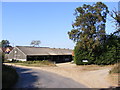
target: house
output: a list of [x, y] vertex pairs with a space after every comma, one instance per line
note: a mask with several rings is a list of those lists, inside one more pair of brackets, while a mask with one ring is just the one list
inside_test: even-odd
[[72, 51], [72, 55], [74, 58], [75, 54], [74, 56], [74, 51]]
[[53, 48], [45, 47], [39, 47], [25, 46], [16, 46], [9, 54], [8, 56], [8, 60], [12, 60], [13, 59], [21, 61], [25, 61], [40, 60], [48, 60], [58, 62], [63, 62], [72, 61], [72, 50], [68, 49]]
[[12, 52], [13, 47], [11, 46], [7, 46], [9, 47], [0, 47], [0, 52], [4, 53], [5, 57], [3, 58], [8, 59], [8, 55], [10, 52], [11, 50]]
[[6, 54], [7, 54], [11, 53], [9, 52], [12, 51], [13, 47], [2, 47], [2, 51]]

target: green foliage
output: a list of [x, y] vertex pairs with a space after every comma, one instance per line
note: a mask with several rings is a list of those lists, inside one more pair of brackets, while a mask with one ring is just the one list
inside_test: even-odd
[[6, 47], [11, 46], [9, 44], [11, 43], [7, 40], [2, 40], [0, 43], [0, 47]]
[[120, 46], [119, 48], [120, 44], [120, 37], [113, 35], [112, 37], [111, 35], [108, 37], [107, 38], [103, 46], [105, 46], [101, 48], [101, 52], [102, 51], [99, 55], [99, 53], [95, 53], [98, 54], [94, 63], [100, 65], [102, 64], [103, 65], [116, 64], [114, 63], [120, 62], [120, 61], [118, 61], [120, 57], [120, 48], [119, 50]]
[[26, 61], [22, 63], [29, 64], [35, 64], [39, 63], [47, 65], [51, 63], [53, 63], [47, 60], [42, 60], [44, 61]]
[[[75, 42], [76, 42], [76, 45], [74, 51], [74, 61], [77, 65], [84, 64], [91, 64], [106, 65], [113, 64], [119, 62], [118, 59], [119, 58], [120, 58], [120, 39], [119, 35], [115, 35], [114, 33], [110, 35], [106, 35], [105, 30], [105, 26], [107, 14], [109, 13], [108, 8], [105, 4], [101, 2], [97, 2], [96, 4], [91, 5], [87, 5], [85, 4], [81, 7], [76, 8], [75, 12], [76, 18], [74, 23], [72, 24], [73, 28], [69, 33], [68, 31], [69, 37], [69, 38]], [[115, 18], [113, 15], [113, 17], [120, 26], [119, 18], [120, 16], [119, 16], [120, 14], [116, 12], [114, 12], [115, 14]], [[87, 63], [84, 63], [81, 61], [85, 59], [89, 60], [88, 61]], [[116, 33], [118, 34], [120, 29], [118, 29]]]
[[10, 63], [18, 64], [19, 65], [32, 66], [37, 66], [35, 67], [44, 66], [55, 66], [54, 62], [48, 60], [44, 60], [40, 61], [42, 60], [35, 61], [37, 60], [33, 61], [22, 61], [14, 60]]
[[107, 14], [109, 12], [107, 6], [101, 2], [97, 2], [96, 4], [91, 5], [87, 5], [85, 4], [81, 7], [76, 8], [75, 13], [76, 18], [74, 23], [72, 24], [73, 28], [71, 31], [72, 32], [68, 32], [69, 36], [70, 39], [76, 42], [79, 42], [80, 46], [84, 49], [86, 49], [91, 52], [92, 51], [103, 42], [102, 40], [105, 36], [105, 26]]
[[2, 65], [2, 88], [10, 88], [16, 83], [18, 79], [18, 75], [16, 71], [13, 67], [5, 65]]
[[74, 51], [75, 55], [74, 61], [75, 59], [76, 64], [84, 64], [86, 63], [81, 62], [83, 61], [81, 60], [86, 59], [88, 60], [88, 63], [85, 64], [89, 64], [94, 64], [97, 56], [99, 56], [98, 53], [98, 52], [101, 53], [103, 52], [100, 47], [103, 47], [101, 46], [104, 42], [105, 34], [105, 26], [107, 14], [109, 13], [108, 8], [105, 4], [101, 2], [97, 2], [96, 4], [91, 5], [87, 5], [85, 4], [81, 7], [76, 8], [75, 13], [76, 18], [74, 23], [72, 24], [73, 28], [71, 31], [72, 32], [68, 32], [69, 36], [70, 39], [76, 42], [76, 47]]
[[[83, 49], [82, 51], [77, 45], [74, 50], [75, 55], [74, 58], [74, 62], [78, 65], [92, 64], [92, 61], [94, 61], [94, 59], [92, 55], [93, 54], [91, 54]], [[83, 62], [83, 60], [88, 60], [88, 62]]]

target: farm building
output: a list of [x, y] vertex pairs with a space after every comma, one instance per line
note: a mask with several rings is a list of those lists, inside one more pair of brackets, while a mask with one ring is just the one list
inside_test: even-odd
[[9, 46], [10, 47], [0, 47], [0, 51], [1, 49], [5, 54], [9, 54], [10, 52], [11, 50], [12, 52], [13, 47]]
[[8, 60], [12, 60], [13, 59], [21, 61], [25, 61], [40, 60], [48, 60], [58, 62], [63, 62], [72, 61], [72, 50], [68, 49], [63, 49], [44, 47], [39, 47], [25, 46], [15, 46], [17, 47], [13, 47], [15, 48], [10, 52], [8, 56]]

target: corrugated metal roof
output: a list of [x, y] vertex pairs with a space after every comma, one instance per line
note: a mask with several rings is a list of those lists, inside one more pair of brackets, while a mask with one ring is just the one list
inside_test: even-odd
[[56, 48], [42, 47], [38, 47], [24, 46], [15, 46], [18, 48], [25, 54], [28, 55], [72, 55], [72, 50], [68, 49], [60, 49]]

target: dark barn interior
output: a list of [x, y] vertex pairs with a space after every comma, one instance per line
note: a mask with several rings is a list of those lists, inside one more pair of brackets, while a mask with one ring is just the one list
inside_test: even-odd
[[46, 60], [53, 61], [57, 63], [68, 62], [72, 61], [72, 55], [48, 55], [50, 56], [46, 55], [42, 56], [38, 56], [36, 55], [34, 56], [30, 55], [32, 56], [27, 56], [27, 61], [31, 61], [36, 60], [38, 61], [39, 60], [43, 61], [41, 60]]

